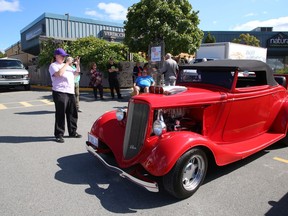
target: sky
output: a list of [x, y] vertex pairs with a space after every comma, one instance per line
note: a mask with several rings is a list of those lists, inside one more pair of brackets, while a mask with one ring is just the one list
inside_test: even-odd
[[[20, 31], [44, 13], [65, 14], [69, 13], [70, 16], [106, 21], [123, 24], [126, 17], [128, 7], [141, 1], [139, 0], [60, 0], [6, 0], [0, 0], [0, 19], [1, 23], [0, 40], [0, 51], [3, 52], [11, 46], [20, 41]], [[287, 0], [236, 0], [232, 1], [226, 0], [189, 0], [193, 11], [198, 11], [198, 16], [200, 20], [199, 28], [204, 31], [250, 31], [257, 27], [273, 27], [273, 31], [288, 31], [288, 17]]]

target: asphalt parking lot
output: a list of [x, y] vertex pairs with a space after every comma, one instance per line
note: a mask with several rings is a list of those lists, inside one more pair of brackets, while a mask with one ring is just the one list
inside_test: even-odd
[[65, 138], [65, 143], [61, 144], [55, 142], [53, 137], [54, 115], [54, 107], [49, 89], [32, 88], [32, 91], [12, 90], [0, 92], [0, 114], [1, 118], [0, 131], [0, 216], [22, 215], [118, 215], [123, 214], [142, 215], [171, 215], [175, 216], [192, 215], [206, 216], [219, 215], [223, 216], [264, 215], [272, 216], [287, 215], [288, 209], [288, 148], [278, 143], [244, 160], [222, 167], [218, 167], [210, 171], [204, 183], [192, 197], [184, 200], [176, 200], [164, 192], [152, 193], [142, 189], [108, 170], [95, 158], [86, 151], [85, 146], [86, 136], [96, 118], [106, 111], [127, 105], [130, 90], [122, 90], [124, 100], [110, 100], [109, 93], [105, 92], [106, 101], [95, 101], [91, 91], [81, 91], [80, 105], [83, 112], [79, 114], [78, 132], [84, 136], [79, 139]]

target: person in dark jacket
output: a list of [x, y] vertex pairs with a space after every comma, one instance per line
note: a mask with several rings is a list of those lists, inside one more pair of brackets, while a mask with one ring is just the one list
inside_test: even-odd
[[118, 98], [119, 99], [123, 99], [123, 98], [120, 92], [120, 87], [118, 79], [118, 75], [119, 69], [117, 64], [115, 63], [113, 58], [111, 57], [110, 56], [109, 62], [107, 66], [108, 74], [108, 79], [111, 95], [112, 99], [114, 99], [114, 90], [115, 88]]

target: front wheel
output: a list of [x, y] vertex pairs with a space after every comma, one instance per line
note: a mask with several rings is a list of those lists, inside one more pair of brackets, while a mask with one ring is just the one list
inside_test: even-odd
[[207, 157], [204, 151], [198, 148], [195, 148], [190, 150], [181, 156], [176, 163], [169, 173], [163, 177], [163, 185], [166, 191], [167, 191], [172, 195], [179, 199], [184, 199], [189, 197], [193, 195], [198, 189], [203, 182], [206, 175], [208, 164]]

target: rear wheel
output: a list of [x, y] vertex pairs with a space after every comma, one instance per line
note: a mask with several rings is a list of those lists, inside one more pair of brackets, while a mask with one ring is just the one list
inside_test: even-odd
[[284, 145], [288, 146], [288, 132], [285, 137], [281, 140], [280, 139], [280, 143], [284, 144]]
[[208, 164], [207, 157], [203, 150], [198, 148], [194, 148], [182, 155], [168, 174], [163, 177], [163, 185], [166, 191], [167, 191], [172, 195], [179, 199], [184, 199], [189, 197], [193, 195], [198, 189], [203, 182], [206, 175]]

